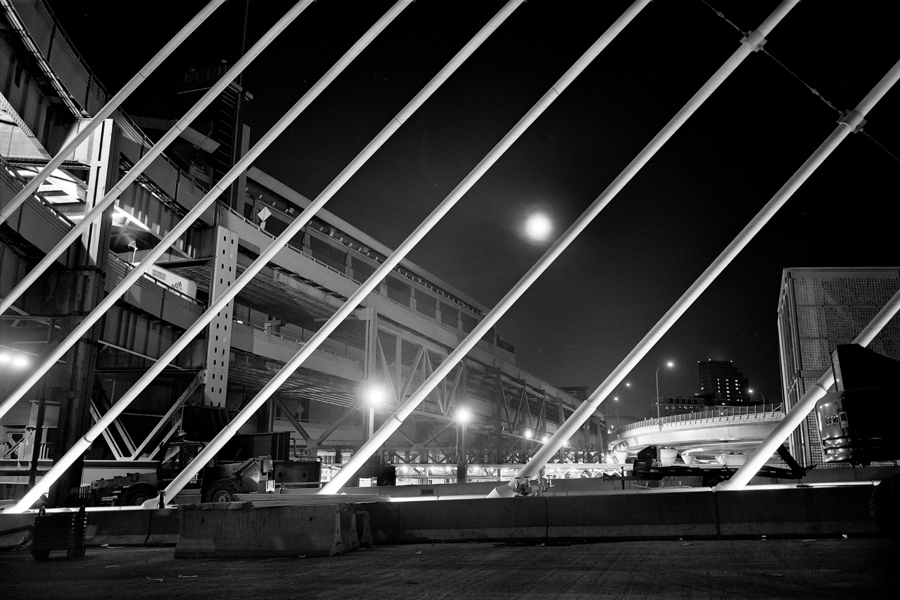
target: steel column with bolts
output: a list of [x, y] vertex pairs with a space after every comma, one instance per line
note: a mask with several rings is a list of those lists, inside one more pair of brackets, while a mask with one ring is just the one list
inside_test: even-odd
[[213, 0], [190, 21], [114, 96], [107, 103], [78, 133], [65, 144], [62, 148], [41, 170], [0, 212], [0, 224], [6, 221], [25, 200], [38, 189], [41, 183], [72, 154], [105, 119], [109, 117], [152, 72], [193, 32], [218, 8], [227, 0]]
[[[842, 117], [837, 128], [775, 195], [716, 259], [620, 364], [569, 420], [576, 423], [585, 421], [592, 412], [668, 330], [750, 241], [845, 138], [862, 124], [863, 117], [900, 77], [900, 62], [898, 62], [857, 107]], [[533, 477], [550, 459], [539, 452], [519, 474], [520, 479]], [[767, 458], [762, 456], [763, 450], [759, 450], [753, 463], [745, 463], [743, 468], [753, 475]], [[570, 429], [568, 420], [560, 431]]]
[[[0, 303], [0, 314], [4, 313], [66, 250], [78, 237], [98, 219], [103, 212], [116, 201], [119, 197], [201, 113], [251, 62], [311, 4], [313, 0], [301, 0], [290, 10], [204, 94], [202, 98], [162, 137], [90, 211], [42, 258]], [[202, 213], [195, 206], [157, 246], [129, 275], [136, 278], [152, 266], [155, 261]], [[5, 403], [0, 409], [2, 416]], [[176, 230], [179, 234], [173, 237]]]
[[[431, 226], [447, 212], [452, 206], [502, 155], [590, 63], [648, 4], [648, 0], [638, 0], [618, 19], [605, 32], [528, 112], [418, 228], [388, 259], [392, 264], [397, 264]], [[408, 400], [400, 405], [395, 413], [385, 422], [372, 439], [365, 444], [319, 493], [324, 494], [336, 493], [403, 422], [430, 392], [486, 333], [496, 320], [491, 321], [488, 314], [457, 348], [429, 377]], [[370, 278], [379, 280], [387, 274], [386, 263]]]
[[[273, 244], [263, 251], [257, 259], [227, 291], [220, 296], [201, 316], [147, 371], [136, 384], [117, 401], [110, 409], [60, 460], [33, 489], [29, 491], [17, 505], [8, 511], [20, 511], [30, 506], [43, 491], [44, 485], [49, 486], [61, 470], [89, 447], [92, 442], [178, 354], [233, 298], [271, 259], [291, 238], [297, 232], [289, 227]], [[410, 4], [413, 0], [400, 0], [348, 50], [328, 72], [304, 95], [210, 191], [194, 208], [188, 216], [196, 211], [196, 219], [221, 194], [225, 192], [231, 184], [299, 115], [376, 36]], [[88, 322], [97, 313], [108, 309], [120, 289], [119, 296], [138, 278], [134, 276], [135, 268], [104, 300], [84, 321]], [[171, 237], [170, 245], [184, 232], [179, 230], [186, 217], [179, 224], [142, 263], [152, 264], [162, 252], [161, 248]], [[307, 208], [298, 220], [304, 224], [324, 202], [313, 209], [313, 205]], [[70, 339], [78, 332], [77, 327]], [[357, 169], [362, 165], [354, 163]], [[172, 498], [174, 494], [166, 496]]]

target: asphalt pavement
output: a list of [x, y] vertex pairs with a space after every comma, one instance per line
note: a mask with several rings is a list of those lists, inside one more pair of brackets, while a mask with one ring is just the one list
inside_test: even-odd
[[456, 543], [377, 546], [327, 558], [229, 559], [174, 559], [174, 547], [88, 547], [84, 558], [66, 559], [64, 551], [55, 551], [46, 562], [35, 561], [27, 549], [0, 552], [0, 596], [8, 600], [117, 598], [297, 598], [324, 599], [387, 598], [515, 599], [635, 598], [648, 599], [861, 598], [868, 600], [897, 597], [900, 546], [882, 538], [762, 539], [749, 540], [681, 541], [646, 541], [557, 545], [529, 545], [486, 543]]

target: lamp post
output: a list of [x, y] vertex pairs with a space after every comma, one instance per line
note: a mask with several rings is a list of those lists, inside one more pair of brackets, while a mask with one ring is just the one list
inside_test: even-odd
[[463, 406], [456, 409], [455, 419], [458, 423], [457, 428], [457, 483], [466, 483], [467, 477], [467, 462], [465, 450], [466, 444], [466, 428], [467, 424], [471, 418], [471, 413], [467, 407]]
[[[763, 392], [758, 392], [764, 404], [766, 403], [766, 400], [764, 394], [761, 393]], [[758, 393], [752, 389], [748, 388], [747, 391], [750, 394]]]
[[668, 361], [665, 365], [661, 365], [657, 368], [656, 373], [656, 396], [657, 406], [658, 420], [661, 419], [660, 412], [660, 400], [659, 391], [658, 374], [660, 369], [664, 366], [670, 367], [670, 368], [674, 366], [674, 362]]
[[[616, 410], [616, 429], [619, 430], [620, 428], [618, 403], [619, 399], [618, 395], [619, 391], [617, 385], [616, 392], [616, 396], [615, 394], [614, 399]], [[627, 382], [625, 384], [626, 387], [630, 387], [631, 383]]]
[[380, 385], [370, 382], [364, 386], [363, 393], [363, 399], [368, 409], [365, 414], [366, 418], [365, 433], [364, 437], [366, 442], [373, 437], [374, 429], [374, 416], [375, 406], [383, 403], [385, 399], [385, 391]]

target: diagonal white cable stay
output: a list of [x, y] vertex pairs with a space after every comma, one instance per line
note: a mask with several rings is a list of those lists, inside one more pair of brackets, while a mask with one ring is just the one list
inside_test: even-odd
[[[536, 104], [467, 176], [432, 212], [420, 225], [351, 296], [304, 346], [242, 410], [226, 427], [165, 490], [165, 497], [171, 498], [180, 491], [190, 479], [258, 409], [364, 299], [425, 235], [529, 127], [558, 96], [648, 3], [646, 0], [638, 0], [591, 47]], [[157, 500], [147, 501], [146, 506], [152, 506]]]
[[[351, 458], [322, 490], [323, 494], [336, 493], [379, 447], [401, 426], [403, 422], [423, 400], [521, 296], [589, 224], [618, 193], [743, 60], [764, 41], [764, 37], [799, 0], [789, 0], [782, 3], [757, 31], [752, 33], [745, 38], [738, 49], [619, 175], [484, 318], [460, 344], [379, 429]], [[560, 447], [569, 438], [569, 435], [556, 439]], [[556, 443], [551, 438], [544, 447]]]
[[[42, 259], [0, 302], [0, 315], [9, 309], [13, 304], [92, 224], [101, 217], [103, 213], [153, 162], [200, 114], [235, 78], [281, 33], [311, 4], [313, 0], [301, 0], [284, 15], [258, 42], [227, 71], [223, 75], [203, 96], [129, 171]], [[183, 232], [201, 214], [192, 212], [182, 219], [178, 227], [178, 232]], [[148, 255], [132, 273], [135, 278], [151, 267], [156, 258], [151, 261]], [[172, 232], [157, 247], [157, 251], [162, 255], [161, 247], [167, 248], [177, 237], [167, 244]], [[0, 405], [0, 416], [5, 412]]]
[[[384, 129], [291, 225], [259, 257], [242, 275], [179, 339], [116, 404], [112, 407], [58, 463], [44, 477], [56, 479], [86, 448], [175, 357], [227, 304], [246, 283], [250, 281], [315, 213], [365, 162], [440, 86], [524, 0], [511, 0]], [[400, 2], [375, 25], [273, 128], [225, 177], [219, 185], [225, 188], [256, 158], [257, 149], [270, 143], [346, 65], [358, 53], [410, 2]], [[12, 510], [20, 512], [31, 505], [24, 497]], [[209, 198], [214, 198], [220, 191], [210, 191]]]
[[[474, 180], [467, 187], [461, 185], [439, 206], [418, 230], [419, 234], [417, 239], [410, 241], [417, 233], [412, 234], [351, 296], [262, 389], [235, 417], [162, 492], [165, 498], [173, 498], [202, 467], [204, 463], [209, 461], [255, 412], [325, 340], [333, 331], [364, 299], [399, 262], [411, 248], [473, 184]], [[489, 35], [488, 29], [493, 30], [495, 19], [504, 19], [519, 3], [507, 6], [450, 63], [458, 63], [476, 47]], [[379, 134], [379, 139], [389, 131], [393, 131], [404, 122], [419, 103], [414, 101]], [[288, 239], [300, 229], [296, 221], [279, 237]], [[304, 216], [322, 200], [328, 188], [303, 212]], [[357, 158], [368, 157], [381, 143], [376, 146], [370, 145]], [[159, 499], [152, 499], [145, 502], [146, 507], [153, 506]], [[443, 72], [438, 78], [444, 79], [449, 72], [444, 76]], [[247, 271], [240, 278], [248, 277]]]
[[219, 7], [227, 0], [212, 0], [190, 21], [115, 95], [107, 103], [75, 136], [71, 138], [53, 158], [14, 197], [0, 212], [0, 224], [6, 221], [26, 200], [78, 147], [91, 133], [127, 99], [130, 95], [169, 55]]
[[[556, 433], [549, 443], [538, 451], [519, 473], [516, 480], [530, 479], [539, 473], [566, 439], [585, 422], [603, 401], [725, 268], [849, 134], [856, 131], [863, 122], [863, 117], [900, 77], [899, 61], [855, 109], [844, 114], [835, 131], [825, 140], [729, 245], [701, 275], [608, 377], [574, 413]], [[747, 479], [757, 472], [774, 450], [774, 444], [767, 457], [759, 448], [755, 453], [753, 464], [749, 459], [741, 469]], [[509, 494], [515, 481], [499, 487], [491, 494]]]

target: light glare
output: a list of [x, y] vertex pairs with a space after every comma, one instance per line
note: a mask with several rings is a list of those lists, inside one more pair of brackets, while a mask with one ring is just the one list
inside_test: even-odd
[[536, 213], [527, 218], [525, 225], [525, 232], [528, 237], [536, 241], [543, 241], [548, 238], [552, 230], [552, 224], [549, 218], [545, 215], [541, 213]]
[[384, 388], [376, 384], [371, 384], [367, 386], [364, 395], [365, 401], [371, 405], [380, 405], [385, 401], [386, 395]]

